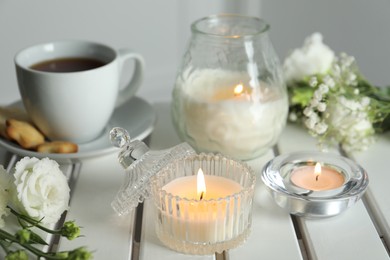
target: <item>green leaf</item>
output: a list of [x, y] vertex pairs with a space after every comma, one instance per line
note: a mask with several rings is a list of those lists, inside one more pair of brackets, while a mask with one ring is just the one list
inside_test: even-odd
[[377, 91], [375, 95], [379, 100], [390, 102], [390, 88], [389, 86], [387, 87], [379, 87], [378, 86]]
[[40, 236], [34, 232], [32, 231], [31, 230], [30, 240], [30, 244], [35, 244], [48, 245], [45, 240], [40, 237], [42, 236]]
[[309, 105], [310, 101], [312, 98], [314, 92], [313, 88], [307, 87], [296, 87], [298, 88], [293, 88], [289, 89], [290, 97], [290, 101], [291, 105], [299, 105], [302, 107]]
[[80, 247], [70, 252], [69, 255], [68, 259], [71, 260], [87, 260], [92, 259], [93, 256], [91, 252], [90, 252], [84, 247]]

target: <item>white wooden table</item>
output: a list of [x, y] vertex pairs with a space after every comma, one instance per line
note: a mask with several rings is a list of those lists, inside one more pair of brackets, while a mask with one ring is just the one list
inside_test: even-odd
[[[390, 231], [390, 172], [388, 164], [390, 163], [390, 134], [379, 137], [378, 142], [365, 152], [353, 156], [367, 170], [370, 180], [368, 191], [362, 200], [341, 215], [332, 218], [317, 220], [309, 220], [291, 216], [278, 207], [272, 200], [260, 178], [261, 170], [264, 164], [279, 153], [307, 150], [317, 150], [316, 141], [298, 126], [288, 125], [280, 139], [276, 149], [272, 149], [260, 158], [247, 162], [255, 171], [258, 176], [253, 208], [253, 223], [251, 233], [247, 241], [241, 246], [219, 255], [199, 256], [184, 255], [173, 251], [163, 246], [156, 236], [154, 230], [154, 221], [150, 213], [153, 205], [150, 201], [146, 201], [141, 212], [119, 217], [115, 214], [110, 205], [123, 180], [124, 172], [118, 162], [116, 153], [85, 160], [75, 165], [63, 165], [64, 172], [75, 179], [70, 208], [66, 219], [77, 221], [82, 227], [82, 237], [70, 242], [64, 240], [60, 240], [60, 249], [63, 250], [85, 245], [94, 252], [94, 259], [139, 259], [143, 260], [156, 259], [182, 259], [186, 260], [205, 259], [228, 259], [232, 260], [255, 259], [344, 259], [364, 260], [369, 259], [389, 259]], [[150, 148], [158, 150], [174, 146], [180, 142], [171, 124], [169, 103], [154, 104], [158, 115], [158, 121], [150, 140]], [[12, 155], [0, 149], [0, 163], [7, 165]]]

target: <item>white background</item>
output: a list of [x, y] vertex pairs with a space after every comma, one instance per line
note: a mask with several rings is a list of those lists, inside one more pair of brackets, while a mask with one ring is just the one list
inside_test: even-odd
[[301, 46], [305, 37], [317, 31], [323, 34], [326, 42], [336, 53], [343, 51], [356, 57], [361, 70], [372, 83], [380, 85], [390, 85], [390, 0], [345, 0], [341, 1], [331, 0], [326, 1], [302, 0], [245, 0], [241, 1], [233, 0], [164, 0], [160, 1], [144, 0], [140, 1], [122, 0], [69, 0], [65, 1], [45, 0], [0, 0], [0, 105], [9, 104], [19, 99], [14, 67], [13, 58], [17, 51], [32, 44], [61, 39], [84, 39], [106, 43], [116, 48], [129, 47], [143, 55], [147, 65], [144, 84], [138, 94], [152, 102], [170, 98], [175, 75], [190, 35], [190, 23], [197, 19], [212, 14], [226, 12], [247, 14], [262, 17], [271, 24], [270, 36], [282, 61], [291, 49]]

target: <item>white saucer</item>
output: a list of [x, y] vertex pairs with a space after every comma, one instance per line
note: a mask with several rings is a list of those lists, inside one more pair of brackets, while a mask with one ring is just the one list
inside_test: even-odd
[[[82, 159], [106, 154], [117, 150], [119, 149], [111, 145], [109, 138], [109, 132], [114, 127], [122, 127], [128, 131], [132, 139], [142, 140], [149, 136], [153, 130], [156, 119], [156, 114], [152, 106], [144, 100], [138, 97], [133, 97], [133, 98], [116, 109], [113, 114], [104, 131], [98, 138], [88, 143], [79, 144], [79, 149], [77, 153], [61, 154], [40, 153], [33, 151], [23, 149], [17, 144], [7, 140], [0, 138], [0, 146], [13, 153], [22, 156], [36, 157], [39, 158], [48, 157], [54, 160]], [[23, 107], [22, 102], [18, 101], [10, 106]]]

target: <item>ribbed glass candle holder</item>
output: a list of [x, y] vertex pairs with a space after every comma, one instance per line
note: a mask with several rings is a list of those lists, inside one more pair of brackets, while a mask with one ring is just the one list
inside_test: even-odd
[[[212, 254], [236, 247], [245, 241], [250, 232], [253, 196], [255, 181], [255, 176], [252, 170], [246, 165], [219, 155], [208, 154], [192, 155], [182, 160], [175, 160], [152, 178], [151, 183], [152, 194], [156, 207], [156, 233], [163, 244], [172, 249], [183, 253], [201, 255]], [[200, 168], [204, 174], [206, 191], [200, 194], [197, 190], [197, 174]]]

